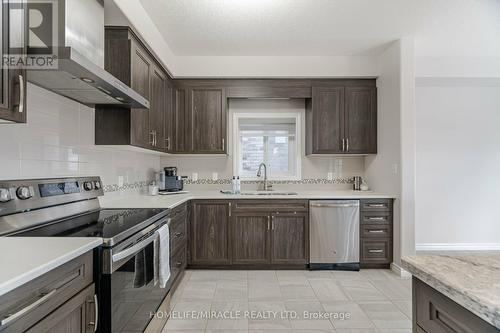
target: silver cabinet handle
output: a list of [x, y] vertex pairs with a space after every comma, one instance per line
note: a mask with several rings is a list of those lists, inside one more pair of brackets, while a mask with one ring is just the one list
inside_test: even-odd
[[267, 216], [267, 229], [270, 230], [271, 230], [271, 227], [270, 216]]
[[222, 150], [225, 151], [225, 138], [222, 138]]
[[154, 146], [157, 147], [157, 133], [155, 129], [154, 134]]
[[24, 79], [23, 75], [19, 75], [20, 93], [19, 109], [18, 110], [19, 113], [23, 113], [24, 111], [25, 90], [24, 85]]
[[98, 300], [97, 295], [94, 295], [94, 301], [93, 299], [95, 315], [94, 316], [94, 321], [90, 321], [89, 323], [91, 326], [92, 324], [94, 328], [93, 332], [96, 332], [98, 327], [98, 323], [99, 315], [98, 313], [99, 309], [98, 304]]
[[271, 230], [275, 230], [275, 218], [276, 217], [272, 216], [271, 221]]
[[174, 237], [178, 238], [182, 236], [184, 234], [182, 232], [178, 232], [176, 233], [175, 233]]
[[170, 141], [170, 137], [166, 138], [165, 140], [167, 143], [166, 149], [169, 150], [170, 150], [170, 145], [171, 145]]
[[228, 203], [229, 211], [229, 217], [233, 216], [232, 215], [232, 211], [230, 210], [232, 210], [232, 206], [231, 202]]
[[349, 138], [346, 138], [346, 150], [348, 153], [349, 149]]
[[367, 204], [368, 207], [373, 208], [385, 208], [386, 206], [386, 204]]
[[43, 296], [34, 302], [18, 311], [16, 313], [8, 315], [7, 317], [1, 320], [0, 324], [0, 328], [5, 326], [14, 321], [15, 321], [38, 307], [42, 304], [48, 301], [57, 291], [57, 289], [53, 289], [53, 290], [46, 294], [43, 294]]
[[342, 138], [342, 152], [345, 152], [345, 140], [346, 139]]
[[372, 253], [383, 253], [384, 251], [380, 249], [375, 249], [377, 250], [370, 250], [367, 252]]
[[387, 219], [384, 217], [368, 217], [368, 220], [373, 221], [384, 221]]
[[150, 137], [151, 137], [151, 141], [148, 143], [152, 146], [154, 146], [154, 132], [152, 129], [149, 133]]
[[385, 233], [385, 231], [383, 230], [370, 230], [367, 232], [371, 233], [375, 233], [379, 234], [381, 233]]

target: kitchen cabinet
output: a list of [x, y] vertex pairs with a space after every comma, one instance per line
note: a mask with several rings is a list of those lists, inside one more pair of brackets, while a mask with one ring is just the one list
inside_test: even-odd
[[192, 213], [190, 233], [190, 265], [222, 265], [230, 263], [229, 246], [229, 222], [231, 210], [231, 202], [220, 200], [196, 200], [192, 202]]
[[1, 329], [2, 333], [21, 332], [37, 333], [42, 332], [69, 332], [80, 333], [93, 332], [98, 318], [96, 311], [98, 307], [94, 284], [93, 267], [93, 252], [91, 251], [76, 258], [5, 294], [0, 297], [0, 318], [3, 322]]
[[[25, 123], [27, 121], [26, 98], [27, 87], [26, 80], [26, 70], [14, 68], [0, 68], [0, 123], [5, 122]], [[4, 1], [0, 9], [0, 25], [1, 43], [0, 43], [2, 59], [10, 54], [15, 55], [27, 54], [27, 16], [26, 3], [17, 1]], [[8, 11], [15, 6], [16, 9], [21, 8], [23, 15], [12, 17]]]
[[44, 333], [48, 332], [53, 333], [91, 333], [95, 332], [96, 309], [94, 296], [95, 292], [94, 284], [91, 285], [42, 320], [29, 329], [24, 332], [29, 333]]
[[194, 200], [192, 206], [192, 210], [190, 243], [191, 255], [190, 266], [196, 267], [209, 266], [229, 267], [233, 266], [265, 268], [282, 267], [303, 267], [309, 262], [309, 232], [307, 200], [234, 200], [230, 201], [218, 200]]
[[100, 105], [96, 107], [95, 132], [95, 141], [97, 145], [121, 145], [132, 146], [162, 152], [170, 152], [172, 148], [171, 136], [172, 132], [172, 116], [171, 112], [172, 102], [172, 85], [170, 77], [134, 32], [127, 27], [106, 27], [105, 50], [105, 69], [150, 101], [150, 109], [134, 109], [111, 106]]
[[309, 226], [308, 213], [304, 212], [280, 212], [278, 211], [271, 214], [272, 222], [272, 241], [271, 264], [307, 264], [309, 260]]
[[360, 264], [362, 268], [389, 268], [393, 258], [393, 199], [362, 199], [360, 203]]
[[232, 264], [269, 264], [270, 240], [271, 218], [268, 212], [240, 212], [232, 214], [231, 225], [231, 246]]
[[413, 276], [412, 284], [413, 320], [413, 332], [430, 333], [448, 333], [452, 332], [471, 333], [481, 332], [484, 333], [498, 333], [500, 330], [490, 324], [460, 305], [430, 286]]
[[306, 101], [306, 154], [376, 154], [377, 150], [376, 87], [370, 84], [357, 86], [355, 82], [345, 86], [331, 85], [312, 86], [312, 98]]
[[177, 153], [210, 154], [217, 154], [226, 153], [227, 121], [227, 112], [225, 88], [222, 86], [196, 86], [186, 85], [181, 81], [175, 89], [175, 102], [174, 121], [176, 130], [174, 147]]

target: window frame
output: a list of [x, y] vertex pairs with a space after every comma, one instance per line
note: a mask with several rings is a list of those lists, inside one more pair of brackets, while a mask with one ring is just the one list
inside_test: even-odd
[[239, 175], [239, 170], [240, 159], [241, 153], [239, 120], [242, 118], [251, 118], [258, 119], [269, 118], [276, 119], [282, 118], [295, 119], [295, 175], [285, 176], [273, 176], [268, 173], [268, 180], [276, 180], [280, 181], [293, 180], [301, 180], [302, 143], [302, 133], [301, 112], [279, 112], [253, 113], [235, 112], [233, 115], [232, 128], [233, 126], [233, 176], [238, 174], [242, 180], [253, 181], [262, 179], [262, 177], [253, 176], [253, 177]]

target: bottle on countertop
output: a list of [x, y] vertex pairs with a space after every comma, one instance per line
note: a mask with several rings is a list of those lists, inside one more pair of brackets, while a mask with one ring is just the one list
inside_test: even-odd
[[232, 179], [232, 192], [233, 194], [237, 193], [237, 181], [235, 176], [233, 176]]
[[239, 194], [241, 193], [241, 180], [239, 176], [237, 176], [236, 181], [236, 193]]
[[161, 170], [159, 173], [158, 186], [160, 191], [164, 191], [166, 189], [165, 186], [165, 170]]

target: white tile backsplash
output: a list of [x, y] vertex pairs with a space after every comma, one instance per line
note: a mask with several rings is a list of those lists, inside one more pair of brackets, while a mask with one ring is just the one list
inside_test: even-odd
[[160, 157], [145, 153], [132, 152], [94, 145], [95, 110], [33, 85], [28, 84], [27, 108], [28, 112], [28, 124], [0, 124], [0, 154], [2, 162], [0, 166], [0, 179], [16, 179], [62, 177], [75, 176], [101, 176], [105, 185], [118, 184], [119, 177], [123, 177], [125, 183], [134, 183], [154, 179], [154, 174], [160, 167]]

